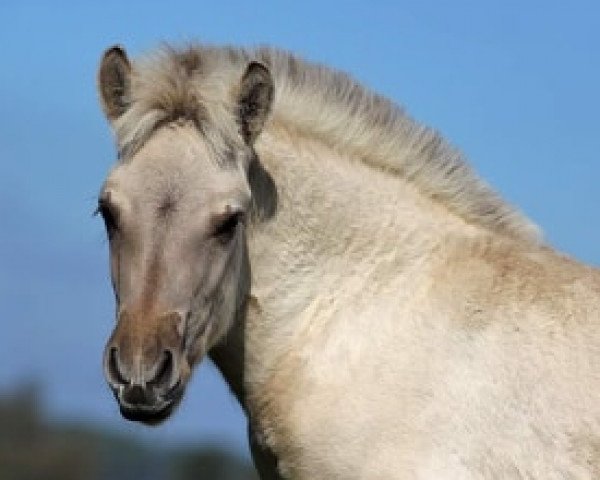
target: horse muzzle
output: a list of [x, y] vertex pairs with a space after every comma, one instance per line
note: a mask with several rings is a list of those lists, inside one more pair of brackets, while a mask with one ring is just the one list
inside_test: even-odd
[[116, 399], [123, 417], [129, 420], [150, 424], [155, 424], [167, 419], [182, 398], [189, 371], [182, 348], [183, 341], [177, 332], [178, 314], [164, 315], [153, 321], [140, 322], [130, 315], [123, 313], [106, 347], [104, 357], [104, 375]]

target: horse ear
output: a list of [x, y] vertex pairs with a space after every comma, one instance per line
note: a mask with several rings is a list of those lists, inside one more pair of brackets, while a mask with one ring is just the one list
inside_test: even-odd
[[241, 132], [247, 144], [252, 145], [262, 130], [270, 111], [272, 102], [274, 89], [273, 82], [270, 72], [263, 64], [256, 62], [251, 62], [248, 66], [241, 80], [240, 91], [238, 102], [239, 112], [239, 119], [241, 127]]
[[98, 87], [101, 105], [104, 112], [108, 119], [112, 122], [126, 111], [129, 102], [130, 84], [131, 66], [126, 53], [122, 47], [115, 45], [105, 51], [102, 57], [98, 73]]

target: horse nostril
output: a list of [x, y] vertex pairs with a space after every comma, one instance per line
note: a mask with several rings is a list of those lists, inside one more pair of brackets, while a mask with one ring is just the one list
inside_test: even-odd
[[122, 385], [130, 383], [125, 378], [121, 372], [119, 367], [118, 354], [118, 350], [116, 347], [112, 347], [109, 352], [107, 364], [107, 371], [109, 380], [114, 383]]
[[165, 350], [162, 355], [159, 361], [154, 378], [147, 382], [150, 385], [155, 387], [166, 386], [170, 383], [170, 380], [173, 373], [174, 369], [173, 355], [170, 350]]

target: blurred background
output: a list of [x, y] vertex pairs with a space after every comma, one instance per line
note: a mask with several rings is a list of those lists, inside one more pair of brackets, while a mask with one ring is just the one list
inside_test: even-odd
[[97, 191], [115, 157], [111, 135], [97, 104], [95, 74], [101, 51], [115, 43], [123, 44], [133, 57], [166, 41], [181, 43], [189, 40], [247, 45], [272, 44], [346, 71], [370, 87], [404, 105], [413, 117], [438, 129], [467, 155], [474, 168], [511, 202], [519, 206], [542, 227], [550, 244], [587, 263], [600, 263], [600, 228], [596, 211], [600, 202], [600, 3], [591, 1], [415, 2], [241, 2], [164, 1], [34, 2], [5, 0], [0, 3], [0, 332], [0, 479], [248, 479], [253, 478], [245, 437], [245, 422], [236, 403], [214, 368], [207, 361], [198, 369], [181, 408], [168, 423], [152, 429], [123, 421], [101, 375], [101, 353], [113, 325], [113, 301], [107, 274], [107, 247], [100, 219], [92, 218]]

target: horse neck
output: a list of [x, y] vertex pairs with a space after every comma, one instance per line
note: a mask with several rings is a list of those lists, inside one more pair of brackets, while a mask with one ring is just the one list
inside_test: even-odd
[[399, 177], [367, 166], [358, 159], [347, 158], [318, 142], [273, 127], [264, 133], [257, 145], [257, 152], [265, 168], [273, 176], [278, 192], [277, 210], [272, 219], [250, 225], [247, 237], [251, 269], [251, 293], [245, 318], [239, 321], [230, 336], [238, 341], [228, 340], [213, 357], [243, 405], [247, 389], [259, 388], [281, 359], [313, 321], [327, 321], [323, 313], [323, 299], [334, 292], [353, 292], [360, 296], [366, 289], [373, 290], [393, 277], [405, 277], [410, 283], [416, 280], [412, 272], [418, 275], [447, 238], [473, 234], [476, 229], [417, 191], [413, 185]]

